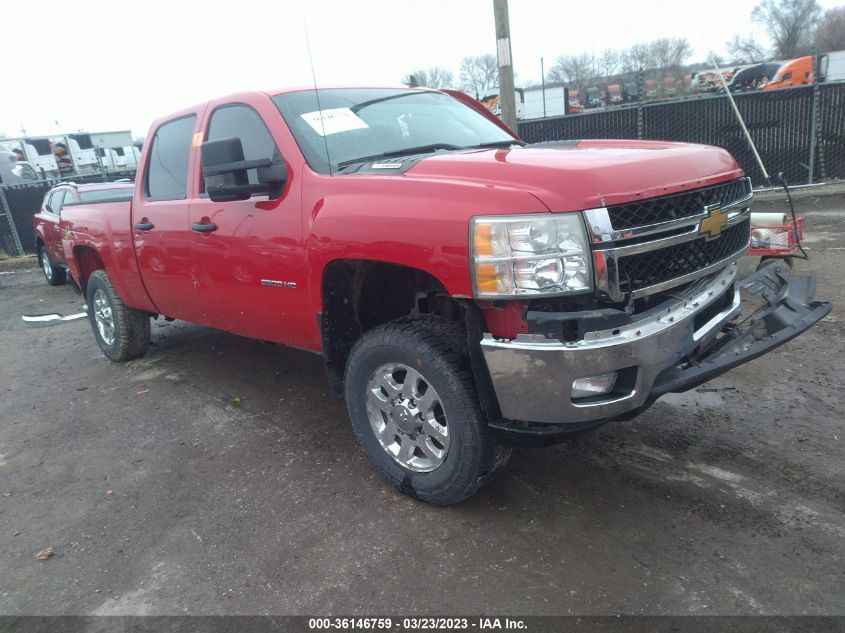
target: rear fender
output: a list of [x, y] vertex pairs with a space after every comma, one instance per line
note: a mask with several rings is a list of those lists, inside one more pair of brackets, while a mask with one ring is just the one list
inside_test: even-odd
[[157, 313], [157, 309], [146, 293], [141, 282], [131, 241], [117, 240], [119, 246], [115, 248], [113, 239], [104, 240], [72, 239], [70, 249], [65, 249], [68, 267], [76, 283], [84, 296], [86, 292], [88, 277], [98, 269], [104, 269], [117, 293], [125, 305], [152, 313]]

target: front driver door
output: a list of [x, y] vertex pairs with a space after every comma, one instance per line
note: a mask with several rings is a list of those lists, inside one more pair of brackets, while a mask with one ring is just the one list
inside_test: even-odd
[[[210, 229], [194, 232], [193, 251], [197, 305], [203, 311], [196, 322], [244, 335], [294, 345], [302, 341], [302, 333], [313, 327], [308, 311], [307, 269], [302, 240], [299, 186], [292, 187], [293, 171], [288, 163], [288, 181], [279, 195], [256, 194], [244, 201], [214, 202], [208, 198], [201, 181], [196, 199], [191, 203], [190, 218], [193, 227]], [[280, 115], [267, 98], [266, 104], [223, 103], [212, 106], [205, 140], [211, 141], [229, 138], [240, 138], [245, 160], [279, 157], [283, 153], [269, 129], [283, 125]], [[249, 169], [248, 174], [251, 185], [258, 183], [257, 169]]]

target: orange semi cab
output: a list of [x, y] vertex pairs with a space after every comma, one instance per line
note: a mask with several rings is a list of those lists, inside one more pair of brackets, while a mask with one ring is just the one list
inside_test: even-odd
[[814, 80], [812, 56], [805, 56], [787, 62], [782, 65], [770, 82], [763, 87], [764, 90], [770, 90], [812, 84]]

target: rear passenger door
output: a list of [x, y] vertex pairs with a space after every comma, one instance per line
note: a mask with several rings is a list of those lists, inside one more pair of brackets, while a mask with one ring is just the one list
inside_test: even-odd
[[[245, 335], [295, 345], [307, 316], [306, 260], [303, 253], [299, 187], [290, 187], [294, 174], [289, 165], [287, 183], [280, 195], [255, 194], [247, 200], [227, 202], [213, 202], [208, 197], [200, 180], [197, 197], [191, 204], [190, 221], [201, 226], [213, 225], [213, 230], [197, 231], [193, 237], [193, 253], [197, 280], [198, 306], [203, 310], [199, 323]], [[279, 113], [267, 98], [267, 104], [224, 103], [211, 106], [204, 141], [234, 138], [241, 140], [245, 160], [285, 157], [279, 143], [270, 130], [283, 124]], [[258, 183], [256, 168], [247, 171], [250, 183]]]
[[191, 248], [192, 235], [188, 219], [188, 190], [190, 179], [190, 164], [192, 144], [198, 118], [197, 114], [189, 114], [160, 124], [150, 141], [151, 145], [145, 159], [142, 186], [136, 188], [132, 208], [131, 226], [140, 272], [148, 294], [160, 313], [166, 316], [188, 320], [194, 320]]

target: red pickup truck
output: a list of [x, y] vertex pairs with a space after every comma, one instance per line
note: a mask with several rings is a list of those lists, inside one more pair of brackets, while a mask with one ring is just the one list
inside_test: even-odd
[[99, 203], [130, 200], [135, 187], [130, 183], [95, 183], [78, 185], [71, 182], [65, 182], [51, 188], [45, 195], [38, 213], [33, 216], [33, 227], [39, 263], [48, 284], [55, 286], [65, 284], [67, 267], [62, 240], [63, 235], [60, 226], [63, 209], [71, 205], [82, 203], [88, 205]]
[[244, 93], [204, 103], [155, 121], [147, 138], [132, 202], [73, 206], [63, 214], [64, 246], [73, 280], [84, 295], [94, 335], [105, 356], [117, 362], [144, 354], [151, 339], [150, 318], [176, 318], [323, 354], [332, 391], [346, 398], [350, 420], [363, 449], [384, 477], [404, 492], [434, 504], [452, 504], [468, 497], [504, 465], [512, 444], [546, 444], [643, 411], [664, 393], [687, 390], [800, 334], [830, 311], [830, 304], [813, 301], [813, 277], [792, 277], [783, 266], [772, 265], [741, 282], [763, 302], [757, 313], [737, 326], [741, 292], [736, 263], [748, 246], [751, 185], [727, 151], [713, 147], [650, 141], [571, 141], [526, 145], [467, 95], [423, 89], [330, 88]]

